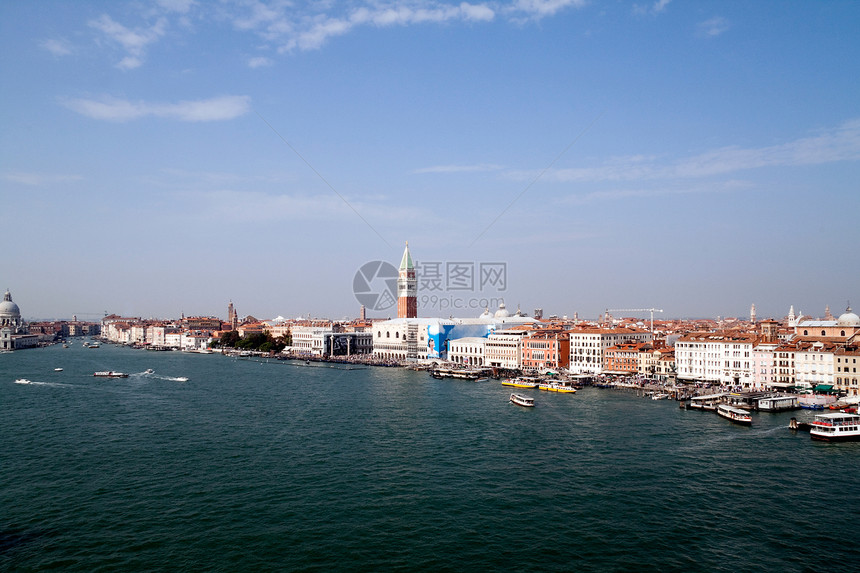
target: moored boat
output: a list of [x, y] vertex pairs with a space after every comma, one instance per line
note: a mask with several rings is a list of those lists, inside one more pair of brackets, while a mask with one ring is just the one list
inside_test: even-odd
[[746, 411], [726, 404], [721, 404], [717, 406], [716, 413], [720, 416], [730, 420], [735, 423], [745, 425], [751, 425], [752, 421], [750, 414]]
[[860, 415], [856, 414], [840, 413], [835, 412], [816, 415], [814, 420], [810, 425], [810, 435], [812, 439], [827, 441], [860, 441]]
[[128, 378], [130, 374], [120, 372], [110, 371], [98, 371], [93, 374], [94, 377], [120, 378]]
[[575, 393], [577, 389], [572, 386], [553, 381], [551, 382], [547, 381], [542, 383], [538, 386], [540, 390], [547, 391], [562, 393]]
[[501, 385], [503, 385], [521, 388], [539, 388], [540, 383], [537, 379], [525, 377], [517, 377], [503, 380]]
[[510, 402], [517, 405], [525, 407], [535, 407], [534, 398], [529, 397], [514, 393], [510, 394]]

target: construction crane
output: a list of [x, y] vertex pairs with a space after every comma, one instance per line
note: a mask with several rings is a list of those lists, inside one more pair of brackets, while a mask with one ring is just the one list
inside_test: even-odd
[[650, 312], [650, 319], [651, 329], [652, 335], [654, 331], [653, 323], [654, 317], [654, 312], [658, 312], [662, 313], [665, 312], [661, 309], [651, 308], [643, 308], [639, 309], [606, 309], [606, 313], [613, 312]]

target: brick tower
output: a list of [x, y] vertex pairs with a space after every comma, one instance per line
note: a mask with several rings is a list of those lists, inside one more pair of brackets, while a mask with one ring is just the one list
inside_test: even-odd
[[399, 269], [399, 274], [397, 283], [398, 291], [398, 318], [417, 318], [417, 283], [413, 261], [410, 254], [407, 241], [406, 246]]

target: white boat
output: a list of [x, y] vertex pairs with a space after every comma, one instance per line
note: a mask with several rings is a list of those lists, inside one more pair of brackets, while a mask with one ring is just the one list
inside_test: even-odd
[[57, 367], [59, 368], [54, 368], [55, 373], [56, 372], [60, 372], [63, 371], [63, 368]]
[[738, 424], [747, 425], [751, 425], [752, 421], [750, 414], [746, 411], [726, 404], [721, 404], [717, 406], [716, 411], [718, 415]]
[[27, 379], [22, 378], [20, 379], [16, 379], [15, 382], [17, 384], [31, 384], [31, 381]]
[[529, 397], [514, 393], [510, 394], [510, 402], [517, 405], [527, 407], [535, 407], [534, 398]]
[[154, 370], [150, 368], [151, 369], [147, 369], [143, 372], [146, 374], [153, 374], [154, 372]]
[[665, 393], [653, 393], [651, 397], [652, 400], [664, 400], [669, 398], [669, 394]]
[[816, 415], [814, 420], [810, 425], [810, 435], [812, 439], [827, 441], [860, 441], [860, 415], [836, 412], [822, 414]]
[[98, 371], [93, 374], [94, 377], [120, 378], [128, 378], [130, 374], [120, 372], [110, 371]]

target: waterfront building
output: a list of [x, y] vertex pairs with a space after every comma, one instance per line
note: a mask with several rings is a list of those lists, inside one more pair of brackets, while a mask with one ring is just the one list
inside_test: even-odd
[[827, 341], [817, 340], [815, 341], [798, 341], [795, 353], [795, 386], [812, 389], [820, 385], [834, 386], [835, 352], [838, 346], [834, 341]]
[[795, 384], [795, 354], [797, 347], [795, 342], [787, 341], [779, 344], [774, 350], [774, 371], [775, 379], [771, 384], [772, 388], [787, 389], [793, 388]]
[[488, 366], [514, 370], [522, 368], [522, 352], [523, 338], [529, 333], [530, 326], [525, 325], [499, 331], [489, 334], [485, 347], [485, 361]]
[[611, 328], [589, 327], [577, 327], [569, 331], [570, 341], [570, 347], [569, 368], [571, 372], [598, 374], [604, 372], [604, 355], [606, 348], [627, 342], [638, 343], [650, 342], [653, 338], [652, 333], [638, 328]]
[[759, 391], [764, 390], [771, 389], [776, 381], [775, 352], [780, 343], [766, 340], [753, 345], [752, 354], [752, 382], [751, 389]]
[[373, 355], [381, 359], [390, 360], [447, 360], [450, 341], [467, 337], [475, 337], [486, 338], [492, 333], [517, 326], [534, 324], [538, 321], [520, 314], [510, 315], [502, 303], [493, 316], [487, 313], [477, 318], [400, 318], [384, 321], [373, 322]]
[[[604, 373], [632, 375], [640, 373], [640, 354], [647, 354], [643, 351], [647, 343], [623, 343], [609, 347], [605, 350], [604, 355], [605, 362], [604, 369]], [[660, 355], [653, 359], [655, 364]], [[645, 376], [650, 375], [650, 372], [645, 372]], [[652, 347], [647, 345], [649, 350]]]
[[29, 334], [28, 326], [21, 316], [20, 310], [17, 304], [13, 302], [10, 291], [6, 290], [3, 300], [0, 304], [0, 350], [15, 350], [37, 346], [39, 341], [39, 334]]
[[753, 334], [734, 332], [694, 333], [679, 338], [675, 344], [677, 376], [680, 381], [702, 381], [737, 386], [747, 389], [753, 386], [752, 360], [753, 346], [757, 338]]
[[407, 242], [400, 265], [397, 283], [398, 299], [398, 318], [417, 318], [417, 282], [413, 260], [409, 251]]
[[[637, 357], [637, 374], [646, 378], [656, 378], [660, 379], [661, 367], [661, 359], [669, 355], [672, 357], [671, 364], [674, 365], [674, 348], [666, 346], [665, 340], [655, 340], [650, 343], [640, 345]], [[663, 363], [662, 368], [666, 368], [668, 363]]]
[[535, 370], [568, 368], [570, 356], [570, 335], [566, 332], [558, 332], [536, 331], [522, 338], [522, 369], [527, 370]]
[[655, 372], [653, 376], [659, 380], [670, 382], [674, 382], [676, 379], [676, 370], [675, 353], [674, 348], [664, 348], [654, 352], [659, 352], [659, 359], [657, 363]]
[[837, 390], [850, 396], [856, 396], [860, 395], [860, 365], [860, 346], [854, 345], [848, 345], [836, 349], [834, 353], [835, 357], [835, 370], [834, 385]]
[[316, 356], [323, 356], [326, 352], [326, 337], [334, 333], [333, 323], [320, 323], [313, 323], [306, 325], [293, 325], [291, 330], [292, 340], [290, 351]]
[[466, 337], [452, 340], [449, 343], [448, 359], [452, 362], [471, 366], [485, 366], [485, 347], [488, 339], [481, 337]]

